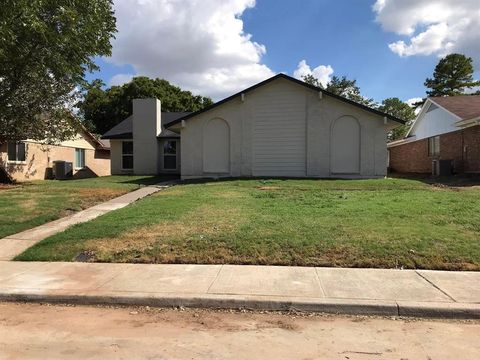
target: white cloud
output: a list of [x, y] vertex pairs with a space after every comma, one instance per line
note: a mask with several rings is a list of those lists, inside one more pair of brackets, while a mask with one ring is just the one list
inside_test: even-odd
[[[410, 107], [414, 107], [414, 104], [421, 102], [424, 99], [420, 97], [414, 97], [416, 98], [411, 98], [406, 101], [406, 102]], [[419, 115], [417, 114], [421, 111], [421, 107], [419, 106], [417, 107], [415, 107], [415, 115]]]
[[384, 30], [394, 32], [403, 36], [407, 36], [408, 40], [402, 40], [389, 44], [389, 48], [395, 53], [401, 56], [424, 55], [435, 54], [441, 56], [454, 52], [463, 53], [474, 58], [478, 62], [480, 58], [480, 44], [478, 33], [480, 26], [480, 5], [479, 0], [377, 0], [373, 7], [373, 11], [377, 14], [376, 19], [382, 26]]
[[134, 76], [133, 74], [124, 74], [120, 73], [113, 76], [110, 80], [108, 85], [111, 86], [118, 86], [122, 85], [131, 81]]
[[423, 100], [423, 98], [421, 97], [413, 97], [415, 98], [411, 98], [406, 101], [407, 104], [412, 107], [414, 104], [419, 102]]
[[[216, 99], [240, 90], [273, 75], [273, 71], [261, 63], [262, 56], [267, 52], [265, 46], [253, 41], [251, 35], [244, 32], [241, 16], [245, 10], [255, 6], [255, 0], [116, 0], [114, 5], [118, 31], [113, 44], [112, 57], [107, 60], [117, 64], [131, 64], [138, 75], [164, 78], [175, 84], [199, 94], [211, 96]], [[112, 81], [126, 80], [124, 74], [119, 74]]]
[[294, 71], [293, 76], [298, 79], [302, 80], [304, 76], [308, 75], [312, 75], [318, 79], [323, 86], [325, 86], [331, 81], [331, 76], [334, 72], [333, 68], [329, 65], [325, 66], [326, 65], [320, 65], [316, 67], [312, 70], [310, 66], [306, 62], [306, 60], [301, 60], [298, 65], [296, 70]]

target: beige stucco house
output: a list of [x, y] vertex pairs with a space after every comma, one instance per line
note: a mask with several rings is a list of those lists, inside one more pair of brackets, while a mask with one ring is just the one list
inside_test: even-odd
[[110, 175], [110, 147], [108, 141], [100, 140], [92, 134], [87, 131], [82, 130], [71, 140], [64, 141], [54, 145], [40, 141], [30, 140], [26, 140], [18, 142], [7, 142], [0, 145], [0, 179], [7, 176], [7, 180], [21, 181], [40, 180], [52, 177], [52, 169], [55, 161], [63, 161], [72, 163], [72, 178], [80, 178]]
[[195, 113], [161, 113], [161, 102], [156, 99], [139, 99], [133, 101], [133, 115], [106, 133], [102, 138], [111, 140], [111, 174], [135, 173], [144, 174], [178, 173], [184, 179], [211, 177], [311, 177], [360, 178], [383, 177], [387, 171], [387, 132], [404, 122], [403, 121], [303, 82], [283, 74], [279, 74]]

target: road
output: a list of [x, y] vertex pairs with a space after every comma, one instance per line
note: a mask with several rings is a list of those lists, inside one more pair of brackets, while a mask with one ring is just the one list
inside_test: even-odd
[[450, 321], [321, 315], [238, 312], [176, 309], [120, 308], [4, 303], [0, 303], [0, 359], [197, 359], [358, 359], [416, 359], [480, 359], [480, 321]]

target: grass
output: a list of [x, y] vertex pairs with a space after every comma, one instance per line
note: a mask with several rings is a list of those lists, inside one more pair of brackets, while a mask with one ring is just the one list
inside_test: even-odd
[[17, 185], [0, 187], [0, 238], [37, 226], [118, 196], [135, 189], [142, 185], [159, 182], [157, 178], [153, 177], [127, 176], [110, 176], [87, 179], [62, 181], [34, 181]]
[[158, 193], [120, 210], [105, 215], [87, 223], [77, 225], [39, 243], [18, 256], [16, 260], [73, 261], [80, 253], [94, 261], [104, 262], [244, 264], [408, 268], [480, 270], [480, 189], [473, 187], [458, 188], [433, 186], [424, 182], [404, 179], [380, 179], [376, 180], [239, 180], [180, 185]]

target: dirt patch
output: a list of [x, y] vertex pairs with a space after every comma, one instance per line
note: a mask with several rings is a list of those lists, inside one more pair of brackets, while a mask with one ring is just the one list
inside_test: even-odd
[[0, 191], [5, 190], [7, 190], [15, 188], [20, 187], [20, 185], [7, 184], [1, 183], [0, 184]]
[[99, 188], [81, 188], [76, 190], [76, 194], [81, 200], [81, 208], [84, 209], [95, 205], [101, 202], [103, 202], [124, 194], [128, 192], [128, 191], [121, 189]]
[[281, 189], [281, 187], [277, 186], [256, 186], [256, 189], [260, 190], [269, 191], [276, 191]]
[[76, 256], [74, 260], [74, 261], [79, 262], [91, 262], [95, 260], [95, 253], [92, 251], [86, 250], [88, 251], [83, 251]]

